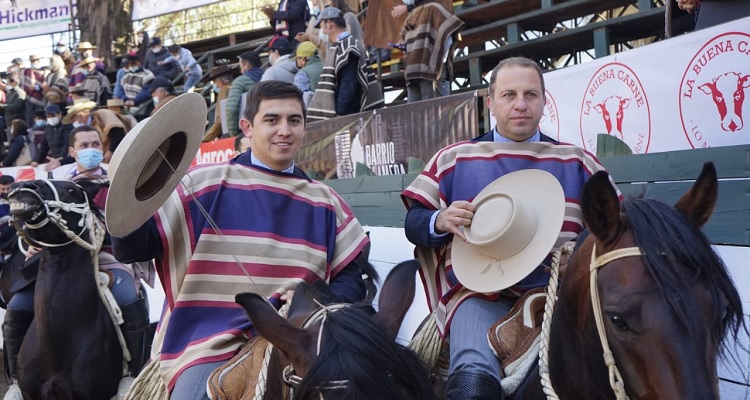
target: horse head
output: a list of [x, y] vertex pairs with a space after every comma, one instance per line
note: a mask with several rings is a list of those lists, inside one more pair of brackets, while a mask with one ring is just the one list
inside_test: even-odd
[[[728, 335], [735, 338], [743, 325], [740, 297], [724, 265], [700, 230], [710, 217], [716, 204], [718, 185], [715, 168], [708, 162], [694, 185], [673, 207], [656, 200], [639, 198], [620, 202], [606, 172], [597, 172], [584, 187], [581, 204], [584, 220], [591, 233], [572, 257], [560, 288], [558, 308], [552, 322], [550, 353], [550, 371], [552, 382], [561, 398], [613, 398], [607, 367], [602, 359], [603, 343], [608, 343], [623, 381], [625, 392], [633, 399], [719, 399], [716, 360]], [[592, 310], [601, 310], [605, 341], [599, 336]], [[599, 296], [598, 303], [590, 294], [590, 289], [597, 289]], [[573, 365], [579, 373], [567, 373]], [[572, 334], [575, 330], [580, 333], [576, 339]]]
[[[368, 302], [350, 305], [314, 304], [310, 299], [315, 288], [311, 286], [297, 287], [290, 309], [290, 322], [283, 318], [260, 296], [249, 293], [238, 294], [235, 299], [246, 311], [258, 332], [287, 356], [291, 364], [285, 371], [285, 380], [293, 387], [294, 399], [345, 399], [349, 398], [368, 399], [434, 399], [425, 367], [414, 353], [395, 342], [395, 337], [414, 296], [417, 261], [407, 261], [396, 266], [385, 281], [381, 290], [379, 310], [376, 314]], [[300, 328], [291, 322], [300, 313], [304, 315], [312, 313]]]
[[11, 215], [20, 233], [40, 247], [58, 247], [71, 243], [70, 232], [76, 236], [81, 237], [95, 220], [101, 221], [101, 214], [92, 201], [100, 185], [97, 181], [81, 180], [75, 182], [64, 180], [33, 180], [15, 183], [8, 195]]

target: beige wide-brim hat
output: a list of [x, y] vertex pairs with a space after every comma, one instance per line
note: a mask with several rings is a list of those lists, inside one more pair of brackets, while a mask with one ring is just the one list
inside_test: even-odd
[[564, 192], [558, 180], [548, 172], [535, 169], [529, 169], [511, 173], [498, 178], [483, 189], [471, 203], [477, 207], [471, 224], [463, 230], [470, 245], [455, 236], [452, 243], [452, 265], [455, 276], [463, 286], [473, 291], [483, 293], [497, 292], [512, 286], [530, 274], [545, 258], [553, 248], [561, 230], [566, 207]]
[[173, 192], [197, 153], [202, 139], [207, 116], [207, 107], [202, 96], [196, 93], [186, 93], [165, 104], [152, 117], [142, 120], [126, 135], [112, 156], [108, 173], [110, 185], [105, 208], [106, 225], [111, 235], [121, 237], [131, 233], [145, 223], [163, 204]]
[[47, 87], [43, 89], [43, 95], [49, 102], [57, 104], [62, 103], [67, 99], [67, 93], [57, 87], [53, 86], [51, 87]]
[[91, 110], [97, 107], [97, 103], [88, 99], [89, 98], [83, 98], [75, 101], [73, 105], [67, 107], [67, 114], [63, 117], [62, 122], [64, 124], [69, 124], [73, 122], [73, 117], [80, 112], [84, 110]]

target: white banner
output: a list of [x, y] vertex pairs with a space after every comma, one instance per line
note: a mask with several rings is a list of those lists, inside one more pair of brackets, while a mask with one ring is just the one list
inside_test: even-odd
[[746, 96], [750, 91], [750, 17], [652, 44], [639, 48], [545, 74], [547, 101], [544, 116], [540, 124], [543, 132], [562, 141], [582, 146], [592, 152], [596, 152], [596, 136], [600, 133], [608, 133], [624, 140], [635, 154], [750, 143], [750, 104], [744, 104]]
[[[15, 1], [0, 1], [0, 40], [20, 38], [65, 31], [69, 30], [72, 13], [70, 0], [17, 0]], [[74, 9], [77, 1], [72, 1]]]
[[132, 20], [134, 21], [157, 16], [191, 8], [198, 7], [218, 2], [223, 0], [133, 0], [133, 5]]

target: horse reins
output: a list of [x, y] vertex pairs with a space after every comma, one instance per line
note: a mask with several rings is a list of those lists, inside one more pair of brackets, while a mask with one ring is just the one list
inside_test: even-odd
[[[593, 312], [597, 330], [603, 350], [603, 357], [609, 373], [609, 382], [617, 400], [629, 400], [625, 391], [623, 378], [618, 368], [612, 351], [609, 345], [604, 325], [597, 283], [598, 269], [613, 261], [623, 258], [644, 255], [638, 247], [631, 247], [614, 250], [597, 257], [596, 252], [596, 244], [593, 245], [590, 265], [590, 292]], [[542, 341], [540, 351], [539, 367], [543, 390], [548, 399], [560, 399], [552, 386], [550, 376], [548, 355], [549, 351], [549, 334], [552, 313], [556, 302], [559, 264], [559, 260], [562, 254], [573, 254], [570, 245], [553, 254], [552, 270], [549, 284], [547, 288], [547, 299], [542, 328]]]

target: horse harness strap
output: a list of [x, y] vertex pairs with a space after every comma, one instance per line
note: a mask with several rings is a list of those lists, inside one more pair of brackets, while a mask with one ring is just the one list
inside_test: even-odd
[[590, 290], [593, 313], [596, 321], [596, 325], [603, 351], [603, 355], [605, 363], [608, 367], [610, 384], [616, 396], [616, 400], [625, 400], [629, 399], [625, 391], [623, 379], [619, 370], [616, 365], [615, 359], [608, 342], [604, 325], [597, 283], [598, 269], [613, 261], [627, 257], [642, 256], [643, 254], [638, 247], [631, 247], [614, 250], [606, 253], [598, 257], [596, 255], [596, 244], [594, 244], [592, 251], [590, 267]]
[[[302, 328], [307, 328], [320, 321], [320, 325], [316, 349], [316, 356], [319, 356], [321, 352], [323, 331], [328, 314], [349, 306], [349, 304], [339, 303], [340, 304], [322, 305], [304, 320]], [[291, 364], [288, 364], [283, 371], [283, 380], [291, 388], [289, 397], [293, 397], [293, 390], [300, 386], [304, 378], [296, 374]], [[322, 391], [338, 390], [346, 389], [350, 383], [349, 380], [331, 380], [323, 383], [317, 387], [320, 391], [319, 396], [321, 400], [325, 400]]]

